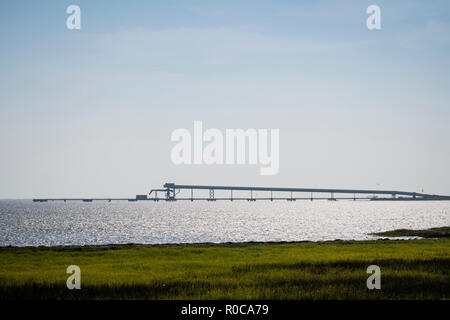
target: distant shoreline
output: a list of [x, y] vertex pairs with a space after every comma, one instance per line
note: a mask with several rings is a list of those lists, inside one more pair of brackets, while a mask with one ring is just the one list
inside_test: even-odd
[[31, 248], [40, 249], [68, 249], [87, 248], [108, 249], [123, 248], [140, 247], [144, 248], [173, 247], [223, 247], [254, 245], [271, 245], [294, 244], [315, 243], [313, 244], [342, 243], [362, 243], [382, 241], [408, 241], [435, 238], [441, 238], [450, 237], [450, 226], [418, 230], [406, 229], [398, 229], [390, 231], [371, 233], [368, 235], [383, 237], [378, 239], [356, 240], [345, 240], [341, 239], [317, 241], [306, 240], [292, 241], [255, 241], [233, 242], [202, 242], [158, 243], [154, 244], [132, 243], [90, 244], [82, 245], [58, 245], [48, 246], [44, 245], [34, 246], [0, 246], [0, 249], [10, 248], [15, 249]]
[[44, 249], [53, 250], [58, 249], [62, 250], [81, 249], [115, 249], [138, 248], [154, 248], [177, 247], [234, 247], [254, 245], [279, 245], [312, 244], [330, 244], [337, 243], [335, 244], [350, 243], [371, 243], [385, 241], [389, 241], [396, 242], [405, 241], [424, 240], [424, 238], [416, 237], [408, 239], [403, 237], [399, 239], [391, 238], [383, 238], [368, 240], [340, 240], [342, 239], [319, 241], [259, 241], [237, 242], [210, 242], [188, 243], [172, 243], [150, 244], [133, 243], [121, 244], [103, 244], [81, 245], [61, 245], [47, 246], [43, 245], [37, 246], [0, 246], [0, 250], [5, 249]]
[[421, 230], [401, 229], [396, 229], [396, 230], [381, 232], [373, 233], [369, 234], [375, 236], [400, 237], [409, 237], [411, 236], [425, 238], [437, 238], [450, 237], [450, 226], [444, 226], [446, 227], [441, 227], [425, 229]]

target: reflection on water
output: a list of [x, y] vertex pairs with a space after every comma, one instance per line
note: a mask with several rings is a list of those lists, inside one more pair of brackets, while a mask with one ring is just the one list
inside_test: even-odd
[[156, 203], [148, 201], [136, 202], [95, 202], [91, 203], [75, 202], [60, 202], [34, 203], [30, 200], [0, 200], [0, 246], [70, 245], [136, 243], [150, 244], [163, 243], [219, 242], [324, 240], [345, 239], [375, 239], [367, 233], [403, 228], [418, 229], [450, 225], [450, 201], [398, 202], [343, 201], [308, 201], [286, 202], [282, 201], [232, 202], [160, 202]]

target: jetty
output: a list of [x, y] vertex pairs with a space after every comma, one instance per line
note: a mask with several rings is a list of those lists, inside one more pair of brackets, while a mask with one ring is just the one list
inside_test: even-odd
[[[309, 200], [322, 200], [335, 201], [339, 200], [368, 201], [423, 201], [450, 200], [450, 196], [403, 191], [391, 190], [346, 189], [297, 188], [267, 187], [237, 186], [199, 185], [180, 185], [173, 183], [165, 183], [162, 188], [156, 189], [151, 189], [148, 194], [138, 195], [132, 198], [115, 198], [111, 197], [95, 198], [36, 198], [32, 200], [36, 202], [61, 201], [65, 202], [70, 201], [94, 202], [95, 201], [127, 201], [131, 202], [142, 201], [221, 201], [253, 201], [262, 200], [271, 201], [282, 200], [286, 201]], [[206, 192], [206, 196], [197, 194], [201, 191]], [[217, 196], [217, 191], [222, 194]], [[179, 193], [183, 190], [183, 194]]]

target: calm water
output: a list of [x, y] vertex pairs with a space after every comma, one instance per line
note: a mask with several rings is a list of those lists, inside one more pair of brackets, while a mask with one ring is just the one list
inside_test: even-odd
[[450, 201], [422, 202], [319, 201], [275, 202], [264, 201], [250, 202], [243, 201], [227, 202], [146, 202], [95, 202], [91, 203], [75, 202], [62, 202], [34, 203], [30, 200], [0, 200], [0, 246], [72, 245], [134, 243], [154, 244], [159, 243], [226, 242], [257, 241], [283, 241], [353, 239], [375, 239], [367, 233], [402, 228], [417, 229], [450, 225]]

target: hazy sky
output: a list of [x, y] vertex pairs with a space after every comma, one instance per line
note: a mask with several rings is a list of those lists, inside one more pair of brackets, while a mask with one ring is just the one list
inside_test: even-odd
[[[262, 1], [2, 1], [0, 6], [0, 198], [79, 196], [132, 196], [146, 192], [165, 183], [312, 187], [377, 188], [450, 194], [450, 3], [446, 1]], [[178, 128], [193, 129], [193, 120], [202, 120], [205, 128], [280, 128], [280, 169], [277, 175], [261, 177], [258, 165], [173, 165], [169, 154], [175, 143], [170, 141], [171, 132]], [[366, 27], [366, 9], [371, 3], [381, 6], [381, 30], [369, 31]], [[68, 30], [66, 8], [73, 3], [81, 7], [81, 30]]]

